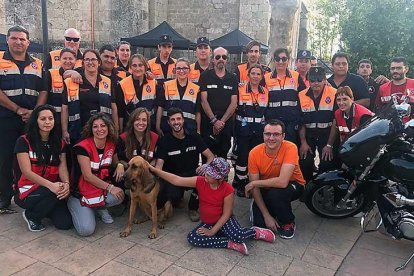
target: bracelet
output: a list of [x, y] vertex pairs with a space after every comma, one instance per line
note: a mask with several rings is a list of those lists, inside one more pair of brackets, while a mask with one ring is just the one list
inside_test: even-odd
[[214, 125], [218, 120], [216, 117], [216, 115], [214, 115], [214, 117], [210, 119], [210, 123]]
[[333, 149], [333, 146], [329, 144], [325, 145], [329, 148]]

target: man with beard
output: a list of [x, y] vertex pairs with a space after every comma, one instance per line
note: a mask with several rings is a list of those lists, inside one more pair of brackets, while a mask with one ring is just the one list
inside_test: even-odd
[[29, 119], [33, 109], [37, 106], [46, 103], [47, 93], [43, 84], [42, 75], [42, 64], [40, 60], [32, 57], [27, 53], [27, 49], [30, 45], [29, 32], [24, 28], [20, 26], [13, 26], [8, 30], [6, 38], [8, 49], [4, 52], [0, 52], [0, 148], [0, 212], [6, 209], [10, 206], [13, 193], [12, 185], [13, 179], [12, 167], [14, 154], [13, 153], [15, 143], [19, 136], [23, 134], [25, 124]]
[[[260, 58], [261, 52], [260, 48], [261, 44], [257, 41], [253, 40], [246, 45], [246, 54], [248, 59], [247, 63], [240, 64], [237, 68], [235, 74], [236, 72], [237, 79], [239, 80], [239, 84], [244, 84], [248, 82], [249, 80], [248, 75], [248, 71], [250, 67], [256, 64], [260, 64], [259, 60]], [[271, 72], [270, 68], [264, 65], [261, 65], [262, 68], [264, 72]], [[261, 85], [264, 86], [265, 82], [263, 78]]]
[[[155, 157], [157, 158], [156, 167], [165, 171], [171, 173], [184, 177], [196, 176], [198, 174], [202, 173], [202, 168], [198, 168], [199, 158], [201, 153], [207, 160], [209, 164], [214, 158], [213, 153], [208, 149], [200, 135], [196, 133], [187, 133], [184, 129], [184, 119], [183, 110], [173, 107], [167, 111], [168, 123], [171, 129], [171, 132], [160, 138], [157, 144]], [[183, 197], [185, 189], [181, 187], [178, 187], [161, 180], [161, 188], [157, 203], [159, 207], [164, 206], [165, 202], [170, 201], [176, 207]], [[199, 221], [198, 206], [199, 208], [198, 196], [195, 189], [193, 189], [188, 203], [189, 215], [191, 221]]]
[[311, 66], [310, 59], [311, 61], [311, 52], [307, 50], [299, 50], [297, 54], [297, 57], [295, 62], [296, 70], [299, 74], [306, 86], [306, 87], [310, 87], [310, 83], [308, 79], [308, 73]]
[[[77, 54], [76, 58], [77, 58], [75, 65], [75, 68], [82, 67], [82, 58], [83, 60], [82, 54], [79, 49], [80, 47], [80, 42], [81, 38], [80, 33], [77, 29], [72, 28], [68, 28], [64, 33], [64, 48], [68, 48], [75, 52]], [[60, 54], [61, 50], [59, 49], [60, 50], [55, 50], [51, 51], [47, 57], [45, 58], [44, 67], [44, 71], [46, 71], [52, 68], [54, 69], [59, 68], [60, 68]]]
[[371, 111], [375, 111], [376, 98], [379, 90], [380, 85], [384, 83], [389, 81], [386, 77], [381, 75], [374, 79], [371, 77], [372, 71], [372, 62], [367, 59], [363, 59], [359, 61], [358, 65], [357, 74], [363, 78], [367, 84], [370, 97], [370, 106], [369, 108]]
[[370, 99], [367, 84], [361, 77], [348, 72], [349, 58], [346, 53], [339, 52], [333, 55], [331, 62], [333, 70], [333, 75], [327, 81], [335, 88], [349, 86], [353, 92], [354, 100], [355, 102], [368, 108], [370, 105]]
[[196, 84], [198, 84], [200, 76], [203, 72], [209, 68], [210, 62], [211, 48], [209, 40], [207, 37], [201, 37], [197, 39], [196, 52], [197, 61], [194, 63], [190, 65], [190, 69], [189, 78], [190, 81]]
[[298, 93], [302, 114], [302, 125], [299, 130], [300, 146], [299, 150], [300, 156], [300, 167], [306, 182], [309, 182], [313, 176], [316, 153], [318, 151], [320, 159], [318, 173], [324, 172], [331, 169], [334, 169], [337, 164], [336, 160], [332, 160], [334, 156], [332, 151], [333, 145], [328, 144], [328, 140], [329, 136], [335, 137], [335, 132], [331, 128], [334, 117], [335, 97], [336, 89], [328, 85], [326, 81], [326, 73], [324, 68], [320, 67], [311, 67], [308, 76], [309, 77], [310, 87]]
[[233, 128], [233, 115], [237, 105], [238, 81], [234, 75], [229, 73], [226, 69], [228, 55], [228, 51], [222, 47], [217, 47], [213, 53], [214, 58], [213, 61], [214, 68], [203, 73], [200, 78], [199, 83], [201, 94], [202, 115], [201, 120], [201, 134], [208, 147], [217, 157], [221, 157], [227, 159], [227, 154], [231, 145], [231, 139]]
[[[396, 96], [399, 103], [403, 101], [405, 97], [409, 97], [409, 104], [414, 105], [414, 79], [407, 78], [406, 75], [409, 69], [406, 59], [403, 57], [396, 57], [392, 59], [390, 67], [391, 81], [380, 86], [377, 98], [376, 99], [377, 108], [379, 109], [391, 100], [392, 100], [392, 96]], [[412, 109], [411, 117], [413, 117], [414, 108]]]
[[117, 51], [118, 60], [117, 58], [117, 66], [121, 68], [125, 71], [128, 72], [129, 70], [129, 60], [131, 56], [130, 42], [122, 41], [118, 44], [116, 51]]

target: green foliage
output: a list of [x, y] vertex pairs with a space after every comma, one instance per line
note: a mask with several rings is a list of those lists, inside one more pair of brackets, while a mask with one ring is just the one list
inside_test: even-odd
[[341, 19], [340, 24], [342, 31], [341, 38], [344, 43], [346, 51], [350, 54], [351, 62], [351, 70], [355, 71], [359, 60], [363, 58], [368, 58], [373, 62], [375, 75], [380, 74], [389, 75], [390, 60], [394, 57], [402, 56], [408, 59], [409, 64], [414, 65], [414, 0], [346, 0], [346, 15]]
[[[408, 63], [414, 68], [414, 0], [342, 0], [338, 1], [318, 0], [314, 0], [313, 5], [310, 10], [310, 35], [311, 49], [320, 57], [329, 61], [335, 44], [340, 44], [343, 48], [350, 56], [350, 71], [355, 72], [359, 59], [368, 58], [373, 62], [374, 70], [374, 75], [382, 74], [388, 76], [390, 62], [393, 57], [402, 56], [408, 59]], [[414, 72], [410, 72], [412, 77]]]

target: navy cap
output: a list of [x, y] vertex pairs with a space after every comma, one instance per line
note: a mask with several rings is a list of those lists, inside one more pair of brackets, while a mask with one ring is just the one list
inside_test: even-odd
[[326, 72], [324, 68], [319, 66], [314, 66], [316, 67], [311, 67], [308, 74], [309, 74], [308, 77], [311, 78], [316, 78], [321, 77], [325, 78], [326, 76]]
[[166, 34], [162, 34], [164, 35], [161, 35], [159, 43], [159, 45], [166, 44], [173, 44], [173, 41], [171, 37], [169, 36], [171, 35]]
[[209, 39], [206, 37], [199, 37], [197, 40], [196, 46], [198, 47], [200, 45], [206, 45], [211, 46], [210, 43]]
[[311, 53], [310, 51], [306, 50], [299, 50], [297, 53], [297, 59], [311, 59], [312, 54]]

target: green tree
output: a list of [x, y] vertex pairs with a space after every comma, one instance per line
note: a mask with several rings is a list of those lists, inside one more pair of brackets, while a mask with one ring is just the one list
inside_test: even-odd
[[344, 12], [340, 18], [341, 39], [344, 45], [344, 50], [350, 54], [350, 70], [355, 72], [359, 60], [363, 58], [368, 58], [373, 62], [374, 68], [374, 75], [383, 74], [388, 76], [390, 61], [393, 57], [402, 56], [408, 59], [409, 63], [414, 66], [414, 0], [345, 0]]

